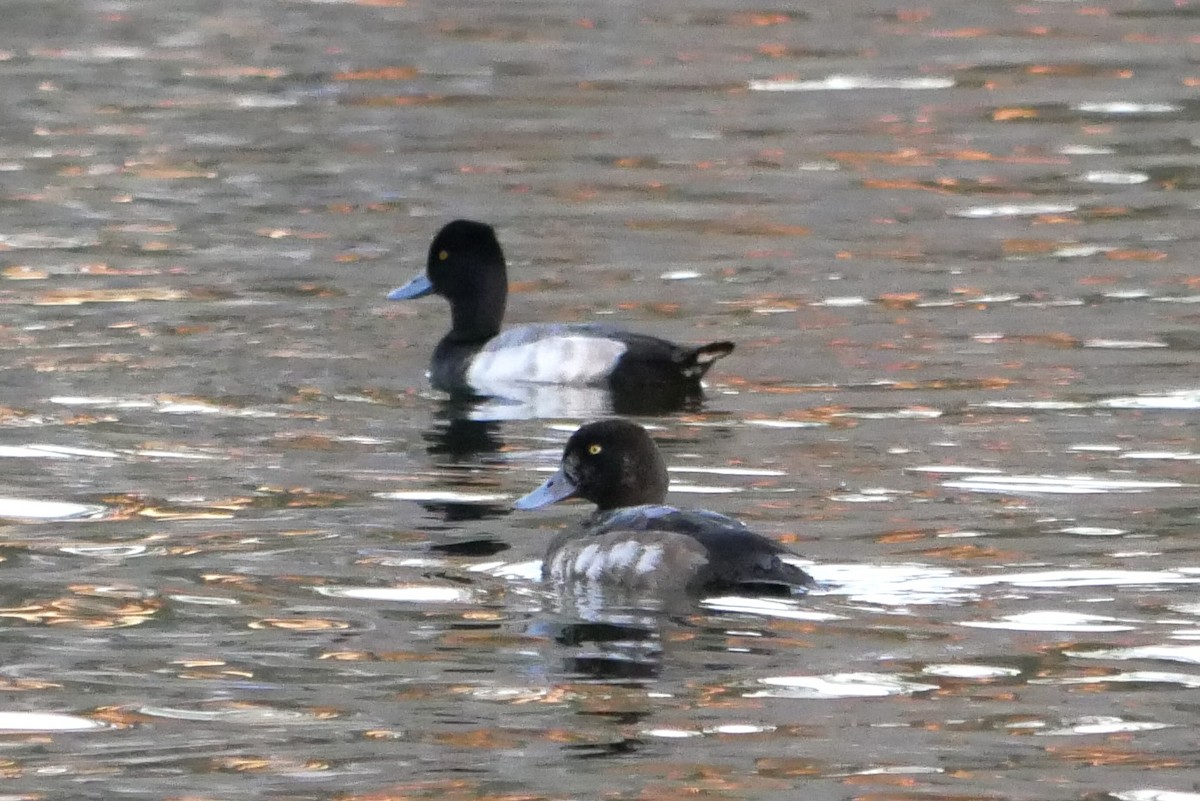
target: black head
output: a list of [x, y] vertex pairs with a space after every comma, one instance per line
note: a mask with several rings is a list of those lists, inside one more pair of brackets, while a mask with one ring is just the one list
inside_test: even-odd
[[645, 504], [662, 504], [665, 499], [669, 481], [666, 466], [656, 445], [644, 428], [626, 420], [612, 419], [587, 424], [576, 431], [567, 442], [559, 470], [540, 487], [516, 502], [517, 508], [532, 509], [571, 497], [579, 497], [595, 503], [600, 511]]
[[498, 274], [501, 280], [500, 285], [506, 289], [506, 275], [505, 258], [493, 227], [484, 223], [467, 220], [455, 220], [442, 228], [431, 243], [427, 258], [426, 273], [436, 293], [448, 298], [453, 298], [469, 293], [477, 293], [480, 288], [490, 286]]
[[452, 337], [465, 340], [486, 340], [498, 333], [503, 319], [507, 294], [506, 262], [494, 229], [485, 223], [467, 220], [456, 220], [444, 226], [431, 242], [427, 258], [426, 273], [387, 295], [390, 300], [406, 300], [434, 293], [443, 296], [450, 302], [452, 313]]

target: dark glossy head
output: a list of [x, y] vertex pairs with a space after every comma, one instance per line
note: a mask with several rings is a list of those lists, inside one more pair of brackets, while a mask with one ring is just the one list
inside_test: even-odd
[[644, 428], [626, 420], [612, 419], [587, 424], [576, 431], [568, 440], [559, 470], [541, 486], [513, 504], [520, 509], [535, 509], [567, 498], [578, 497], [595, 503], [600, 511], [646, 504], [662, 504], [665, 499], [669, 481], [666, 466], [656, 445]]
[[452, 313], [452, 337], [459, 339], [488, 339], [499, 331], [503, 319], [507, 295], [507, 280], [505, 259], [493, 228], [486, 224], [468, 220], [455, 220], [442, 228], [432, 241], [429, 249], [425, 275], [417, 276], [408, 283], [388, 294], [388, 300], [405, 300], [438, 293], [450, 302]]

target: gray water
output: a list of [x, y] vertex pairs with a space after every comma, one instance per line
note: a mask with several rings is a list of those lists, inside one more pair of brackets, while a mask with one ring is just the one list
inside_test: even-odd
[[[727, 799], [1200, 799], [1195, 715], [1200, 708], [1199, 355], [1197, 9], [1173, 2], [849, 3], [791, 8], [719, 2], [55, 2], [5, 2], [0, 38], [0, 577], [0, 770], [3, 799]], [[733, 338], [739, 349], [713, 370], [703, 406], [647, 419], [674, 469], [672, 502], [730, 513], [802, 553], [825, 588], [798, 602], [716, 599], [683, 616], [562, 604], [535, 580], [544, 543], [584, 508], [510, 513], [510, 501], [539, 482], [580, 420], [605, 414], [604, 397], [553, 394], [465, 409], [449, 405], [424, 379], [429, 352], [449, 322], [443, 302], [385, 303], [383, 294], [422, 268], [429, 238], [455, 216], [493, 222], [511, 259], [510, 322], [603, 320], [687, 342]]]

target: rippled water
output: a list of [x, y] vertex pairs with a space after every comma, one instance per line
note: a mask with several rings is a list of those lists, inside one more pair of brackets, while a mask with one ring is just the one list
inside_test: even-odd
[[[1195, 259], [1200, 192], [1195, 7], [1176, 2], [771, 6], [726, 2], [258, 3], [51, 2], [8, 4], [0, 31], [0, 201], [0, 500], [1, 774], [6, 798], [566, 799], [570, 798], [1091, 799], [1198, 801], [1194, 691], [1200, 688], [1200, 490], [1200, 278]], [[549, 597], [536, 580], [542, 547], [581, 507], [512, 514], [508, 503], [538, 482], [581, 417], [604, 413], [602, 395], [550, 393], [463, 409], [432, 393], [422, 372], [448, 317], [443, 303], [387, 304], [383, 293], [422, 267], [427, 241], [444, 221], [462, 215], [495, 223], [512, 263], [511, 321], [609, 320], [690, 342], [734, 338], [739, 349], [714, 369], [704, 406], [648, 419], [672, 466], [673, 499], [735, 515], [802, 552], [824, 588], [799, 602], [718, 598], [685, 615]]]

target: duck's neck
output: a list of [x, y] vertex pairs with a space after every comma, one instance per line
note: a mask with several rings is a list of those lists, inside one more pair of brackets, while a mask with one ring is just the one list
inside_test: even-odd
[[605, 512], [628, 507], [665, 504], [669, 480], [664, 466], [660, 463], [641, 470], [633, 469], [621, 479], [617, 486], [610, 491], [594, 498], [598, 512]]
[[450, 299], [451, 306], [452, 326], [448, 339], [458, 342], [485, 342], [499, 333], [506, 308], [507, 282], [506, 272], [502, 264], [499, 269], [479, 270], [474, 274], [478, 284], [458, 296]]
[[503, 301], [498, 309], [480, 309], [472, 302], [467, 309], [456, 305], [452, 311], [452, 328], [447, 338], [454, 342], [465, 343], [483, 343], [497, 335], [500, 331], [504, 310]]

